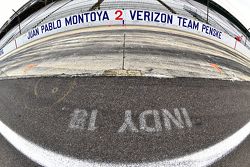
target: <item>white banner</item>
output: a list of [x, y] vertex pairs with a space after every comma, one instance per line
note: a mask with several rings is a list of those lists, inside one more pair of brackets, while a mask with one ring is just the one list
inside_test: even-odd
[[84, 13], [72, 15], [67, 17], [52, 21], [37, 27], [17, 38], [15, 42], [11, 42], [5, 47], [0, 50], [0, 55], [4, 55], [19, 47], [38, 39], [58, 33], [81, 28], [87, 27], [104, 26], [119, 25], [123, 26], [128, 25], [156, 26], [158, 27], [175, 29], [199, 35], [217, 41], [237, 50], [249, 58], [250, 58], [250, 52], [245, 46], [238, 42], [235, 49], [235, 44], [236, 40], [223, 32], [205, 23], [182, 16], [163, 12], [140, 10], [123, 10], [119, 9], [117, 10], [108, 10], [92, 11]]

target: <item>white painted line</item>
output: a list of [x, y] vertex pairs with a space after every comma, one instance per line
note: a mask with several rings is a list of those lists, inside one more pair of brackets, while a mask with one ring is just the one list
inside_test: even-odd
[[43, 166], [48, 167], [59, 167], [57, 166], [66, 167], [119, 167], [117, 166], [123, 167], [127, 166], [132, 167], [162, 167], [166, 166], [179, 167], [200, 167], [207, 166], [211, 164], [220, 159], [228, 154], [240, 144], [250, 133], [250, 121], [243, 127], [231, 136], [222, 141], [215, 145], [208, 148], [195, 153], [174, 159], [168, 160], [164, 160], [159, 162], [151, 163], [129, 164], [114, 164], [100, 163], [77, 159], [63, 155], [45, 149], [25, 139], [13, 131], [8, 127], [0, 120], [0, 133], [17, 149], [32, 160]]

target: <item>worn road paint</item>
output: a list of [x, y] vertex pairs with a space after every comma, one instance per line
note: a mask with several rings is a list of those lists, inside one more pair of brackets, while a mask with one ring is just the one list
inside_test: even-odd
[[[174, 115], [171, 114], [168, 110], [164, 109], [160, 110], [162, 111], [160, 112], [156, 110], [148, 110], [143, 112], [139, 115], [139, 119], [140, 131], [152, 133], [155, 132], [160, 132], [163, 130], [161, 122], [161, 115], [163, 118], [164, 125], [166, 130], [172, 130], [172, 128], [171, 121], [178, 129], [182, 129], [186, 127], [190, 128], [192, 127], [192, 123], [187, 111], [185, 108], [181, 108], [181, 113], [178, 108], [174, 108]], [[130, 110], [126, 110], [128, 111], [125, 111], [125, 117], [124, 122], [117, 132], [121, 133], [127, 131], [125, 130], [132, 132], [139, 132], [138, 128], [135, 125], [132, 119], [132, 113]], [[154, 125], [155, 126], [151, 127], [148, 125], [148, 117], [153, 117], [154, 121]]]
[[[122, 133], [126, 131], [137, 133], [140, 132], [146, 132], [150, 133], [159, 132], [163, 131], [163, 127], [161, 121], [161, 115], [163, 118], [166, 131], [167, 130], [172, 130], [172, 128], [171, 121], [178, 129], [182, 129], [186, 127], [190, 128], [192, 127], [192, 123], [189, 116], [187, 111], [185, 108], [181, 108], [181, 113], [178, 108], [174, 108], [174, 115], [171, 114], [168, 110], [164, 109], [163, 108], [160, 112], [156, 110], [147, 110], [142, 112], [137, 120], [139, 121], [139, 127], [136, 127], [132, 118], [132, 112], [129, 110], [125, 111], [125, 116], [123, 124], [122, 124], [118, 130], [118, 133]], [[88, 120], [88, 114], [87, 110], [83, 109], [75, 109], [73, 113], [71, 115], [71, 119], [69, 124], [69, 128], [72, 129], [86, 130], [91, 131], [95, 131], [97, 128], [95, 124], [96, 124], [97, 115], [98, 111], [94, 109], [91, 113], [90, 117]], [[148, 124], [150, 118], [153, 118], [154, 125], [153, 126]], [[87, 126], [88, 123], [88, 128]]]
[[121, 133], [125, 131], [127, 129], [132, 132], [139, 132], [139, 131], [134, 124], [132, 120], [132, 112], [130, 110], [126, 110], [128, 111], [125, 111], [125, 119], [123, 125], [119, 128], [118, 132]]
[[[72, 81], [71, 81], [67, 91], [61, 96], [60, 97], [60, 98], [56, 100], [58, 101], [56, 101], [50, 106], [48, 107], [51, 107], [59, 103], [67, 97], [72, 91], [76, 85], [76, 83], [75, 79]], [[35, 84], [34, 89], [34, 96], [35, 94], [36, 98], [39, 98], [39, 94], [38, 91], [41, 86], [42, 88], [41, 82], [42, 82], [44, 78], [40, 78]], [[59, 91], [59, 87], [58, 90], [56, 91]], [[52, 91], [51, 93], [53, 93]]]
[[186, 126], [185, 125], [190, 128], [192, 127], [192, 124], [190, 118], [186, 109], [185, 108], [181, 108], [183, 116], [185, 120], [185, 123], [182, 119], [180, 111], [176, 108], [175, 110], [174, 108], [174, 112], [175, 118], [168, 110], [164, 109], [162, 110], [163, 114], [164, 121], [165, 125], [165, 127], [167, 130], [171, 130], [172, 129], [171, 122], [172, 121], [177, 128], [182, 129]]
[[[157, 110], [149, 110], [142, 112], [139, 117], [140, 123], [140, 128], [142, 131], [151, 132], [158, 132], [162, 131], [162, 129], [159, 113]], [[149, 127], [147, 124], [147, 116], [149, 116], [152, 115], [154, 119], [155, 125], [155, 127]]]
[[24, 70], [23, 71], [24, 75], [25, 74], [32, 69], [38, 65], [36, 64], [29, 64], [27, 65], [26, 65]]
[[88, 130], [91, 131], [93, 131], [97, 129], [97, 127], [95, 126], [97, 114], [99, 112], [97, 110], [93, 110], [91, 113], [91, 114], [89, 122]]
[[228, 154], [234, 149], [241, 143], [243, 142], [246, 137], [250, 134], [250, 121], [243, 127], [231, 136], [220, 142], [208, 148], [192, 154], [177, 158], [169, 160], [165, 160], [157, 162], [130, 164], [125, 164], [119, 163], [121, 164], [108, 163], [92, 162], [88, 160], [82, 160], [60, 154], [43, 148], [27, 140], [13, 131], [8, 127], [0, 120], [0, 132], [6, 139], [9, 142], [18, 150], [35, 162], [43, 166], [47, 167], [51, 167], [58, 166], [59, 163], [61, 167], [72, 167], [70, 166], [79, 167], [128, 167], [126, 166], [135, 167], [162, 167], [166, 166], [177, 167], [190, 167], [197, 166], [202, 167], [210, 165]]
[[[69, 128], [74, 129], [76, 129], [85, 130], [86, 128], [88, 117], [88, 112], [85, 110], [75, 109], [73, 114], [70, 116], [72, 116], [71, 120], [69, 124]], [[98, 128], [95, 126], [97, 114], [98, 112], [97, 110], [93, 110], [91, 113], [91, 115], [89, 119], [89, 122], [87, 130], [92, 131], [96, 130]]]
[[211, 66], [212, 67], [219, 73], [223, 72], [222, 71], [218, 64], [210, 64]]
[[192, 123], [187, 111], [185, 108], [181, 108], [183, 116], [184, 116], [185, 122], [187, 126], [187, 127], [191, 128], [192, 127]]
[[54, 87], [51, 91], [52, 95], [53, 94], [57, 93], [59, 89], [57, 88], [59, 87]]

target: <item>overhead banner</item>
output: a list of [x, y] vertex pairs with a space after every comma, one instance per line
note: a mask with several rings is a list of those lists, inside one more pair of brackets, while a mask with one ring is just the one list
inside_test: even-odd
[[[155, 11], [139, 10], [123, 10], [120, 9], [116, 10], [107, 10], [91, 11], [89, 12], [71, 15], [63, 18], [45, 23], [29, 31], [16, 39], [14, 43], [13, 42], [7, 45], [7, 46], [0, 50], [0, 56], [8, 53], [16, 48], [35, 40], [58, 33], [81, 28], [87, 27], [106, 26], [119, 25], [123, 26], [130, 25], [153, 26], [158, 27], [175, 29], [200, 35], [222, 43], [232, 48], [233, 48], [235, 44], [235, 40], [231, 37], [223, 32], [203, 22], [186, 17], [169, 13]], [[240, 45], [236, 45], [240, 50], [245, 55], [249, 54], [249, 50], [245, 47]]]
[[42, 25], [29, 31], [26, 35], [27, 39], [30, 40], [36, 37], [41, 36], [50, 32], [57, 32], [61, 29], [65, 29], [76, 27], [87, 27], [105, 25], [150, 25], [164, 27], [179, 27], [182, 29], [188, 29], [193, 31], [197, 31], [205, 34], [219, 39], [223, 38], [223, 32], [204, 23], [181, 16], [177, 15], [170, 14], [162, 12], [151, 11], [139, 10], [113, 10], [109, 11], [95, 11], [73, 15], [53, 21]]

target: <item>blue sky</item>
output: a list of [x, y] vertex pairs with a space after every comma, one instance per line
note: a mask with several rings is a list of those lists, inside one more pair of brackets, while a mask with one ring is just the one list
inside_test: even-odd
[[[250, 14], [250, 0], [213, 0], [222, 6], [235, 16], [237, 19], [241, 21], [243, 25], [247, 28], [250, 28], [250, 18], [249, 20]], [[17, 10], [24, 4], [29, 1], [27, 0], [9, 0], [4, 2], [4, 5], [1, 5], [0, 8], [0, 27], [8, 20], [13, 13], [12, 9]]]

